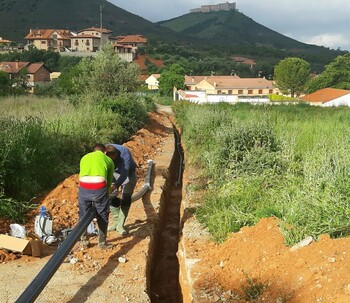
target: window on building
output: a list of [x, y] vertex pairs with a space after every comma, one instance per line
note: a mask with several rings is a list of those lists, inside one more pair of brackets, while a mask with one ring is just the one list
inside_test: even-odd
[[248, 92], [249, 96], [251, 94], [253, 94], [253, 90], [249, 89]]
[[222, 92], [223, 91], [219, 90], [218, 89], [217, 94], [222, 94]]
[[258, 93], [261, 94], [263, 94], [263, 90], [261, 89], [259, 89]]
[[231, 95], [232, 95], [232, 90], [228, 90], [228, 94]]
[[41, 44], [46, 44], [46, 40], [41, 40]]
[[238, 94], [243, 94], [243, 90], [239, 89], [238, 92]]
[[273, 89], [269, 89], [269, 94], [272, 94], [273, 93]]

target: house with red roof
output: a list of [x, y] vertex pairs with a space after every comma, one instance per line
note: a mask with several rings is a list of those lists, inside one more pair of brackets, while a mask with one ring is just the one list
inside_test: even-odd
[[72, 35], [71, 31], [63, 29], [30, 29], [30, 31], [25, 38], [29, 45], [34, 45], [37, 49], [46, 51], [50, 49], [61, 52], [66, 50], [64, 48], [69, 48], [71, 44], [71, 35]]
[[305, 95], [299, 99], [302, 100], [300, 101], [306, 102], [311, 105], [314, 105], [324, 107], [350, 106], [350, 90], [337, 89], [333, 88], [325, 88], [317, 91], [313, 93]]
[[131, 35], [112, 37], [112, 31], [108, 29], [95, 27], [90, 27], [76, 32], [72, 32], [68, 30], [56, 29], [30, 29], [30, 31], [25, 38], [28, 42], [28, 45], [34, 45], [37, 49], [44, 50], [53, 50], [61, 52], [70, 52], [81, 53], [78, 55], [92, 55], [101, 49], [101, 46], [108, 42], [112, 43], [115, 51], [122, 59], [132, 63], [137, 55], [137, 51], [138, 47], [143, 46], [147, 43], [147, 39], [141, 35]]
[[147, 43], [147, 38], [146, 38], [141, 35], [127, 35], [125, 36], [118, 36], [115, 38], [117, 43], [119, 44], [132, 46], [133, 47], [138, 47], [145, 46]]
[[26, 78], [26, 81], [29, 92], [33, 93], [35, 86], [45, 83], [50, 81], [50, 72], [43, 63], [39, 63], [21, 62], [15, 61], [17, 62], [0, 62], [0, 71], [8, 73], [11, 79], [14, 79], [24, 74]]

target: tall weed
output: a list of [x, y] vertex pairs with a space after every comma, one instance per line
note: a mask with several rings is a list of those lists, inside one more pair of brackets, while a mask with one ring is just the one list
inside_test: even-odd
[[[334, 237], [342, 236], [350, 234], [350, 191], [348, 186], [350, 179], [350, 163], [348, 122], [350, 118], [349, 108], [322, 108], [288, 105], [271, 106], [233, 105], [220, 106], [212, 105], [195, 105], [182, 102], [174, 104], [176, 120], [183, 131], [183, 139], [188, 155], [187, 164], [196, 166], [199, 179], [206, 183], [207, 192], [203, 197], [203, 202], [196, 212], [197, 216], [207, 227], [217, 241], [223, 241], [227, 235], [246, 225], [254, 224], [264, 216], [275, 216], [280, 218], [280, 226], [286, 238], [286, 242], [291, 245], [310, 235], [316, 238], [323, 233], [327, 233]], [[193, 188], [204, 188], [199, 185], [193, 185]], [[204, 175], [208, 180], [202, 180]]]

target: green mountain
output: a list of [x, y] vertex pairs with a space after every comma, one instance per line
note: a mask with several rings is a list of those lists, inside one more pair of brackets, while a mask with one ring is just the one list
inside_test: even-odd
[[302, 50], [316, 50], [320, 51], [321, 47], [313, 45], [309, 45], [290, 38], [268, 28], [256, 22], [252, 19], [239, 12], [234, 10], [228, 11], [220, 11], [191, 13], [165, 21], [157, 22], [162, 26], [192, 38], [199, 38], [206, 41], [210, 44], [233, 45], [262, 46], [295, 51]]
[[0, 0], [0, 37], [17, 42], [24, 42], [24, 38], [29, 32], [30, 28], [37, 29], [49, 28], [50, 29], [68, 29], [75, 31], [91, 27], [100, 27], [101, 23], [101, 17], [100, 8], [102, 5], [102, 27], [113, 31], [112, 36], [132, 34], [142, 34], [150, 38], [161, 39], [169, 41], [177, 40], [184, 41], [189, 40], [186, 36], [178, 34], [173, 31], [128, 12], [116, 6], [105, 0]]

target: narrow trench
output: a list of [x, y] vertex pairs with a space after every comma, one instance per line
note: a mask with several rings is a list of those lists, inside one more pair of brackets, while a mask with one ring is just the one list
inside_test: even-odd
[[178, 245], [180, 234], [180, 209], [182, 197], [182, 176], [183, 154], [179, 135], [174, 126], [175, 144], [175, 149], [172, 161], [170, 165], [170, 177], [165, 192], [165, 198], [160, 210], [160, 220], [156, 235], [154, 242], [154, 249], [151, 267], [150, 278], [150, 298], [152, 303], [182, 303], [182, 297], [179, 280], [179, 262], [177, 257]]

